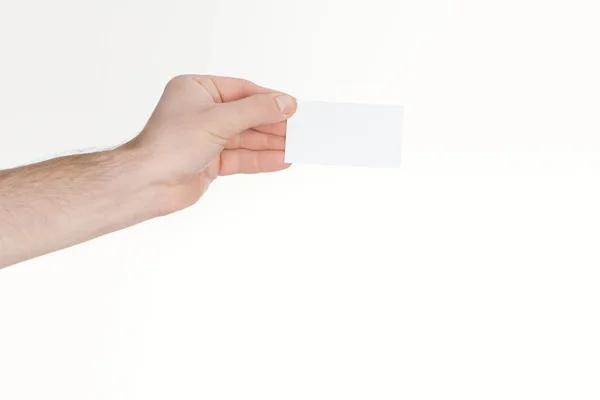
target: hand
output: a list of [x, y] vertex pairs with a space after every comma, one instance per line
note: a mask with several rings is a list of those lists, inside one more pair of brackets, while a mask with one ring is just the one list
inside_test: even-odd
[[233, 78], [206, 76], [180, 76], [169, 82], [154, 112], [141, 134], [124, 147], [142, 154], [152, 181], [170, 187], [165, 213], [173, 212], [194, 204], [218, 176], [242, 173], [255, 173], [279, 171], [288, 167], [284, 160], [286, 121], [296, 110], [296, 102], [293, 97], [261, 87], [251, 82]]
[[254, 173], [276, 171], [288, 167], [284, 162], [286, 121], [296, 110], [296, 101], [291, 97], [239, 79], [203, 76], [182, 76], [174, 79], [168, 84], [153, 114], [141, 134], [127, 144], [113, 150], [68, 156], [0, 172], [0, 268], [85, 241], [187, 207], [198, 200], [217, 176], [239, 173]]

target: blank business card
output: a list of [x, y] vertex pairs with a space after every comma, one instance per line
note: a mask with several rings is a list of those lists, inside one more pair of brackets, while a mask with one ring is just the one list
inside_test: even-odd
[[298, 101], [297, 112], [288, 120], [285, 156], [285, 162], [289, 163], [335, 165], [396, 168], [400, 166], [401, 142], [403, 127], [403, 106], [346, 103], [311, 101]]

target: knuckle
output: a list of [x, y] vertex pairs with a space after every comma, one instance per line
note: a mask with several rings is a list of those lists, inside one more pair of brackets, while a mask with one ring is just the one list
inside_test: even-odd
[[181, 81], [186, 79], [186, 75], [179, 75], [174, 77], [173, 77], [169, 80], [168, 85], [172, 85], [180, 83]]
[[212, 77], [208, 75], [195, 75], [190, 78], [192, 79], [197, 83], [203, 86], [211, 85], [212, 83]]
[[252, 164], [252, 168], [255, 173], [259, 173], [263, 171], [262, 166], [261, 160], [257, 155], [253, 154], [252, 155], [251, 160]]
[[189, 83], [193, 76], [189, 75], [177, 75], [169, 80], [167, 84], [167, 87], [178, 87], [184, 84]]

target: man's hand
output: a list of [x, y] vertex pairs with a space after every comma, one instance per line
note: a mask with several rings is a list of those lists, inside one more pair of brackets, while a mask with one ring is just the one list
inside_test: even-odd
[[82, 242], [188, 206], [196, 202], [216, 177], [229, 174], [269, 172], [285, 169], [284, 156], [286, 121], [296, 110], [296, 101], [290, 96], [261, 87], [247, 81], [231, 78], [200, 76], [180, 76], [170, 81], [154, 112], [141, 134], [127, 144], [111, 151], [65, 157], [6, 171], [0, 171], [0, 267], [9, 265]]
[[156, 181], [170, 186], [172, 194], [164, 212], [176, 211], [196, 202], [215, 178], [221, 175], [272, 172], [288, 168], [284, 161], [286, 121], [296, 110], [296, 102], [293, 97], [261, 87], [251, 82], [233, 78], [188, 75], [175, 78], [169, 82], [156, 109], [142, 133], [124, 148], [138, 150], [151, 169], [150, 174]]

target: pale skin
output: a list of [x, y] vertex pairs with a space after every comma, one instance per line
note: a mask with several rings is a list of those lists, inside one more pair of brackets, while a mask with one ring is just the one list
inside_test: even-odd
[[294, 97], [240, 79], [209, 76], [188, 75], [175, 78], [169, 82], [152, 116], [140, 134], [133, 140], [115, 149], [94, 153], [69, 156], [0, 172], [0, 268], [56, 251], [141, 222], [178, 211], [196, 203], [217, 177], [234, 174], [248, 174], [279, 171], [289, 167], [284, 162], [286, 120], [297, 110]]

